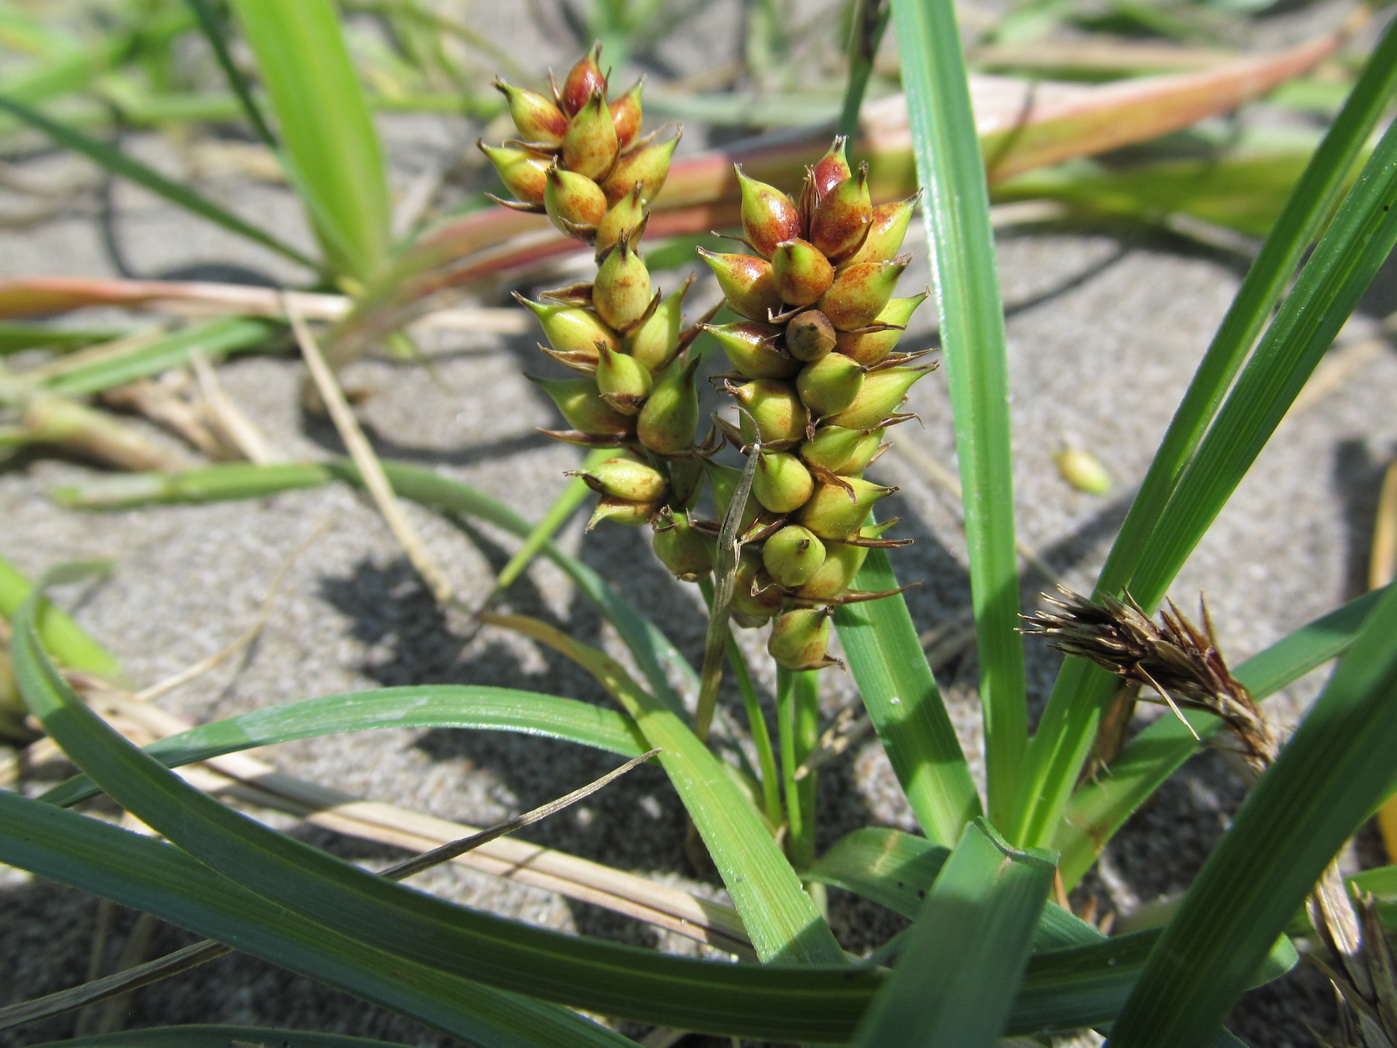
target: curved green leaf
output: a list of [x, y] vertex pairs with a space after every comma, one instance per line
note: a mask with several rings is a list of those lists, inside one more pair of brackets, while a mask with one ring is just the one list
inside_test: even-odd
[[34, 1048], [227, 1048], [240, 1044], [286, 1048], [408, 1048], [400, 1043], [367, 1039], [341, 1034], [328, 1034], [286, 1029], [225, 1025], [197, 1025], [128, 1030], [38, 1045]]

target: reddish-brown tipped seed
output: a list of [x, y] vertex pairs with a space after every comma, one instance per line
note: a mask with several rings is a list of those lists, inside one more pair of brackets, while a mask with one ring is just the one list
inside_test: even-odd
[[772, 271], [778, 292], [784, 304], [795, 307], [810, 305], [819, 300], [834, 281], [834, 268], [825, 255], [809, 242], [801, 239], [791, 239], [778, 244], [771, 258]]
[[778, 515], [792, 512], [804, 504], [814, 491], [814, 479], [799, 458], [789, 452], [761, 453], [753, 479], [752, 494], [764, 508]]
[[844, 136], [837, 136], [826, 154], [809, 170], [801, 198], [801, 208], [808, 224], [818, 203], [834, 186], [850, 177], [852, 173], [846, 158], [845, 148], [847, 140]]
[[830, 635], [830, 612], [826, 609], [797, 608], [783, 613], [775, 620], [768, 644], [768, 652], [780, 667], [794, 672], [819, 669], [837, 663], [827, 654]]
[[598, 362], [595, 374], [596, 385], [603, 398], [610, 406], [623, 415], [634, 415], [639, 412], [653, 386], [653, 379], [649, 371], [633, 358], [622, 352], [609, 349], [602, 343], [598, 343]]
[[572, 116], [581, 110], [594, 95], [600, 93], [604, 98], [608, 88], [607, 78], [600, 67], [601, 44], [597, 41], [591, 51], [576, 63], [569, 72], [559, 93], [559, 105], [566, 116]]
[[864, 382], [864, 370], [861, 365], [840, 353], [834, 352], [804, 366], [796, 380], [796, 388], [801, 398], [814, 417], [821, 418], [834, 415], [848, 408], [856, 399]]
[[767, 538], [762, 545], [763, 564], [767, 572], [776, 583], [789, 589], [795, 589], [805, 584], [813, 577], [825, 560], [826, 552], [824, 544], [809, 530], [798, 525], [787, 525]]
[[642, 107], [641, 96], [644, 82], [643, 78], [621, 96], [608, 104], [614, 121], [619, 147], [624, 150], [635, 140], [642, 126]]
[[753, 320], [766, 321], [772, 314], [780, 311], [782, 300], [776, 285], [770, 262], [753, 256], [729, 253], [719, 254], [699, 248], [699, 252], [712, 268], [729, 308], [741, 315]]
[[614, 204], [633, 191], [635, 185], [640, 183], [640, 198], [643, 205], [651, 202], [659, 192], [667, 177], [674, 150], [680, 138], [679, 132], [674, 137], [664, 142], [642, 145], [620, 155], [610, 173], [602, 184], [602, 188], [609, 203]]
[[910, 262], [910, 256], [902, 256], [895, 260], [863, 263], [848, 267], [839, 272], [830, 288], [822, 298], [818, 306], [838, 331], [850, 331], [873, 323], [892, 297], [898, 279]]
[[763, 258], [771, 259], [778, 245], [801, 236], [802, 226], [798, 209], [786, 194], [771, 186], [746, 176], [740, 166], [735, 166], [741, 193], [741, 217], [744, 236], [748, 242]]
[[744, 321], [726, 325], [704, 325], [704, 329], [715, 336], [735, 369], [749, 379], [771, 378], [776, 379], [793, 377], [799, 371], [800, 363], [781, 351], [777, 344], [781, 334], [780, 327], [754, 321]]
[[633, 421], [613, 409], [602, 400], [594, 382], [587, 378], [565, 379], [545, 379], [529, 376], [530, 380], [545, 390], [554, 401], [560, 412], [572, 428], [582, 433], [620, 438], [630, 434]]
[[489, 147], [482, 141], [477, 141], [477, 146], [489, 158], [506, 189], [518, 200], [533, 204], [543, 203], [550, 161], [525, 150], [505, 147]]
[[569, 471], [567, 475], [581, 477], [595, 492], [634, 502], [651, 502], [659, 500], [665, 494], [666, 482], [664, 475], [653, 466], [627, 454], [605, 460], [584, 470]]
[[606, 213], [607, 201], [600, 187], [593, 180], [577, 173], [561, 169], [555, 164], [548, 169], [544, 200], [545, 210], [555, 226], [569, 237], [590, 242]]
[[868, 548], [841, 542], [831, 542], [825, 541], [826, 555], [820, 566], [807, 582], [797, 588], [796, 595], [803, 599], [815, 601], [833, 600], [841, 595], [848, 589], [867, 556]]
[[907, 233], [919, 194], [906, 199], [878, 205], [873, 208], [867, 233], [859, 250], [843, 262], [847, 265], [893, 258], [898, 254]]
[[856, 430], [874, 429], [882, 425], [901, 404], [912, 384], [928, 372], [928, 368], [901, 367], [874, 371], [867, 374], [858, 395], [849, 407], [827, 419], [830, 424]]
[[812, 496], [795, 515], [796, 522], [808, 528], [820, 538], [843, 542], [856, 535], [877, 500], [897, 490], [892, 487], [885, 487], [857, 477], [845, 477], [836, 482], [826, 480], [818, 483]]
[[817, 360], [834, 350], [837, 344], [837, 333], [827, 317], [818, 310], [806, 310], [790, 320], [786, 326], [786, 350], [799, 361], [809, 362]]
[[569, 170], [585, 176], [600, 184], [616, 164], [619, 153], [618, 139], [613, 118], [602, 94], [596, 93], [570, 118], [563, 142], [561, 155], [563, 166]]
[[536, 302], [515, 294], [516, 300], [534, 312], [547, 338], [555, 350], [579, 360], [590, 357], [593, 363], [597, 357], [596, 343], [601, 342], [611, 349], [619, 349], [621, 344], [617, 334], [606, 326], [595, 313], [581, 307], [551, 302]]
[[813, 214], [810, 224], [809, 240], [837, 266], [858, 251], [867, 235], [872, 219], [873, 208], [867, 182], [867, 165], [863, 164], [856, 175], [837, 184], [822, 197]]
[[623, 237], [602, 262], [592, 287], [592, 304], [603, 321], [617, 331], [625, 333], [644, 318], [652, 302], [653, 292], [651, 278], [643, 259], [632, 247], [629, 237]]
[[695, 374], [699, 361], [697, 357], [686, 366], [676, 361], [657, 381], [637, 418], [636, 433], [642, 444], [659, 455], [679, 455], [687, 453], [693, 446], [694, 433], [698, 423], [699, 411]]
[[527, 89], [517, 88], [498, 78], [492, 84], [506, 96], [510, 114], [521, 139], [527, 142], [554, 148], [560, 146], [567, 128], [567, 117], [554, 103], [541, 94]]
[[693, 528], [687, 514], [675, 514], [665, 506], [652, 523], [654, 530], [654, 551], [663, 564], [681, 581], [697, 581], [712, 572], [716, 553], [716, 539]]
[[837, 333], [836, 340], [838, 350], [867, 367], [878, 364], [888, 357], [903, 335], [906, 325], [914, 312], [929, 295], [929, 290], [918, 295], [900, 298], [892, 298], [869, 326], [870, 330]]
[[808, 422], [808, 412], [792, 385], [788, 382], [771, 379], [763, 379], [728, 387], [728, 391], [747, 409], [740, 414], [740, 431], [743, 440], [749, 444], [759, 439], [761, 444], [780, 448], [793, 446], [804, 438]]
[[626, 336], [626, 347], [630, 354], [653, 374], [659, 372], [669, 365], [679, 351], [679, 341], [682, 324], [683, 300], [690, 285], [688, 281], [676, 291], [661, 301], [654, 311]]

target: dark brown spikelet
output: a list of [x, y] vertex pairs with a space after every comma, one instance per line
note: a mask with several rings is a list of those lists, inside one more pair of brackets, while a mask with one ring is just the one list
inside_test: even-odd
[[1059, 586], [1062, 597], [1045, 597], [1055, 607], [1025, 617], [1021, 633], [1048, 635], [1051, 646], [1065, 653], [1087, 658], [1133, 685], [1153, 688], [1171, 708], [1202, 710], [1221, 718], [1240, 743], [1245, 760], [1257, 775], [1274, 759], [1278, 745], [1247, 689], [1231, 674], [1218, 648], [1208, 611], [1200, 602], [1203, 628], [1191, 624], [1171, 600], [1156, 624], [1127, 593], [1124, 598], [1105, 597], [1098, 603]]

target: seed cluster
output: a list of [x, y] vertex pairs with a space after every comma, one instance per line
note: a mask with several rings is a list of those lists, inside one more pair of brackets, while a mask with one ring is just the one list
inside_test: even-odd
[[780, 665], [795, 669], [817, 668], [832, 661], [827, 654], [830, 606], [881, 595], [849, 590], [869, 547], [903, 544], [882, 537], [890, 523], [865, 525], [874, 502], [895, 490], [864, 480], [861, 474], [889, 446], [882, 441], [888, 427], [911, 416], [897, 413], [912, 384], [930, 369], [912, 364], [919, 355], [893, 352], [911, 314], [927, 295], [894, 299], [895, 284], [911, 258], [899, 254], [916, 198], [873, 206], [865, 166], [851, 172], [841, 137], [808, 173], [797, 200], [738, 171], [741, 186], [743, 238], [754, 254], [703, 254], [716, 275], [729, 308], [745, 320], [706, 328], [718, 338], [735, 371], [724, 385], [739, 407], [739, 424], [720, 423], [730, 441], [748, 454], [760, 454], [753, 482], [754, 509], [738, 570], [733, 604], [736, 621], [749, 626], [775, 618], [769, 649]]
[[742, 527], [731, 615], [740, 626], [774, 623], [768, 649], [780, 665], [797, 670], [828, 666], [829, 610], [835, 605], [882, 595], [849, 589], [870, 547], [903, 544], [882, 536], [891, 523], [865, 525], [873, 503], [893, 490], [862, 479], [863, 470], [885, 449], [885, 428], [909, 417], [897, 412], [912, 384], [930, 369], [893, 350], [912, 313], [927, 295], [893, 298], [895, 284], [910, 258], [898, 255], [916, 198], [874, 207], [865, 168], [851, 172], [840, 138], [809, 172], [798, 201], [737, 171], [741, 186], [743, 241], [753, 254], [703, 252], [738, 323], [685, 327], [681, 311], [687, 284], [666, 298], [656, 291], [636, 247], [646, 225], [649, 204], [663, 184], [677, 139], [640, 138], [640, 84], [611, 102], [598, 48], [576, 64], [550, 97], [499, 82], [520, 137], [496, 149], [479, 144], [516, 200], [499, 202], [516, 209], [545, 213], [563, 233], [596, 247], [596, 280], [543, 293], [541, 301], [519, 300], [535, 312], [550, 344], [539, 348], [577, 374], [576, 378], [535, 380], [553, 399], [571, 428], [546, 433], [573, 444], [619, 450], [619, 454], [579, 474], [601, 497], [589, 527], [603, 520], [653, 525], [656, 554], [678, 578], [694, 582], [712, 572], [719, 522], [692, 515], [704, 480], [711, 481], [718, 516], [725, 516], [742, 472], [711, 460], [721, 442], [698, 447], [697, 356], [686, 351], [702, 329], [714, 333], [735, 370], [719, 379], [738, 405], [738, 422], [717, 420], [721, 431], [742, 453], [759, 455]]

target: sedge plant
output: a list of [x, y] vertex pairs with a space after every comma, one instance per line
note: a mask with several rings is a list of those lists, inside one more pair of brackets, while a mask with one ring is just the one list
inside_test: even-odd
[[[493, 617], [584, 666], [617, 701], [612, 711], [517, 689], [435, 688], [324, 697], [176, 734], [141, 752], [90, 711], [74, 687], [93, 683], [56, 665], [114, 676], [117, 664], [17, 574], [0, 570], [0, 609], [13, 623], [13, 671], [29, 711], [83, 773], [38, 800], [0, 791], [0, 860], [141, 909], [376, 1002], [471, 1045], [634, 1044], [572, 1009], [736, 1037], [854, 1045], [993, 1045], [1000, 1037], [1096, 1026], [1117, 1046], [1237, 1044], [1220, 1024], [1239, 993], [1288, 969], [1304, 904], [1342, 844], [1389, 793], [1394, 780], [1397, 596], [1390, 588], [1340, 609], [1230, 669], [1205, 626], [1149, 616], [1274, 429], [1397, 239], [1397, 134], [1390, 130], [1362, 157], [1397, 84], [1397, 32], [1382, 38], [1264, 245], [1188, 391], [1091, 597], [1064, 599], [1061, 618], [1039, 620], [1071, 654], [1032, 734], [1019, 617], [1004, 340], [985, 179], [951, 4], [891, 3], [902, 58], [961, 474], [985, 732], [986, 792], [981, 798], [899, 590], [892, 539], [870, 513], [887, 489], [865, 478], [911, 385], [928, 372], [897, 340], [921, 297], [895, 294], [914, 201], [876, 201], [838, 141], [795, 194], [739, 172], [742, 251], [707, 253], [734, 322], [685, 324], [685, 287], [660, 294], [638, 250], [674, 146], [643, 135], [639, 89], [615, 97], [594, 52], [547, 94], [501, 84], [519, 139], [486, 150], [519, 211], [539, 211], [594, 252], [596, 278], [528, 302], [567, 378], [541, 380], [567, 422], [554, 435], [594, 451], [579, 476], [599, 497], [594, 523], [650, 525], [659, 557], [680, 579], [707, 580], [717, 644], [742, 685], [748, 669], [720, 631], [772, 623], [767, 650], [779, 668], [777, 744], [765, 743], [757, 784], [722, 763], [710, 742], [712, 665], [684, 670], [665, 634], [583, 563], [542, 538], [535, 542], [618, 629], [632, 668], [536, 619]], [[654, 750], [733, 900], [731, 917], [705, 917], [704, 934], [750, 961], [689, 960], [508, 922], [377, 878], [228, 809], [167, 769], [288, 738], [372, 727], [395, 702], [413, 710], [413, 724], [541, 733], [633, 758]], [[1107, 937], [1050, 898], [1055, 879], [1071, 889], [1120, 825], [1204, 740], [1261, 720], [1265, 696], [1338, 656], [1334, 677], [1291, 741], [1266, 747], [1251, 797], [1166, 928]], [[820, 734], [818, 682], [832, 660], [830, 626], [922, 833], [864, 827], [818, 853], [808, 766]], [[334, 462], [210, 467], [58, 492], [71, 506], [239, 498], [336, 482], [362, 484], [356, 465]], [[1352, 1013], [1351, 1043], [1377, 1045], [1392, 1032], [1380, 906], [1348, 938], [1317, 920]], [[845, 956], [809, 886], [853, 890], [910, 919], [909, 931], [864, 959]], [[1121, 676], [1187, 701], [1122, 747], [1102, 775], [1081, 777]], [[525, 539], [535, 529], [503, 505], [426, 469], [385, 462], [395, 492], [448, 515], [482, 519]], [[380, 220], [317, 231], [346, 288], [391, 281]], [[701, 334], [726, 355], [732, 406], [709, 441], [695, 397]], [[150, 1043], [296, 1042], [297, 1032], [221, 1028], [143, 1033]], [[68, 809], [100, 790], [167, 838], [153, 840]], [[284, 131], [304, 100], [290, 89], [282, 104]], [[719, 441], [738, 449], [740, 467], [718, 461]], [[748, 721], [758, 742], [765, 724], [758, 707]]]

